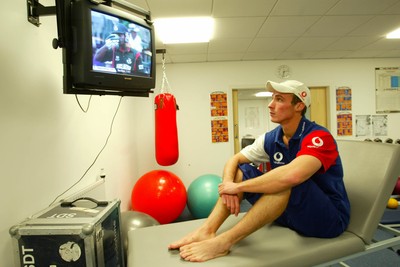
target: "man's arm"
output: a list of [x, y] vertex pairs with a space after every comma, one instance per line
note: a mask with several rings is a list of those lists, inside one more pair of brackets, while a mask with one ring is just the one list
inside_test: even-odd
[[219, 194], [238, 194], [244, 192], [249, 192], [269, 194], [275, 194], [289, 189], [307, 180], [322, 167], [321, 161], [316, 157], [308, 155], [303, 155], [298, 157], [288, 164], [276, 168], [256, 178], [239, 183], [234, 183], [229, 181], [225, 181], [219, 185]]
[[[250, 162], [243, 154], [239, 152], [232, 157], [228, 160], [224, 167], [223, 174], [223, 183], [233, 183], [234, 180], [237, 173], [239, 164], [247, 163], [251, 163]], [[240, 201], [238, 196], [237, 193], [230, 194], [228, 193], [221, 193], [220, 195], [223, 203], [229, 209], [231, 214], [235, 214], [236, 216], [239, 214], [240, 210]]]
[[237, 172], [238, 168], [239, 165], [245, 163], [250, 163], [250, 160], [249, 160], [240, 152], [236, 154], [228, 160], [224, 167], [223, 174], [223, 181], [233, 182]]
[[97, 50], [94, 56], [94, 60], [102, 62], [105, 61], [105, 59], [104, 61], [106, 55], [110, 48], [106, 45], [102, 46], [101, 48]]

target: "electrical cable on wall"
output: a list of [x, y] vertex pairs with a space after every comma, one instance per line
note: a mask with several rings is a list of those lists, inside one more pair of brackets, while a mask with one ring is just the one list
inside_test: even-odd
[[87, 113], [89, 109], [92, 97], [92, 95], [90, 95], [87, 105], [86, 109], [83, 108], [78, 98], [78, 96], [79, 95], [75, 94], [75, 97], [78, 104], [81, 109], [84, 113]]
[[93, 161], [86, 170], [83, 174], [79, 179], [78, 181], [77, 181], [67, 189], [56, 197], [50, 204], [49, 206], [50, 206], [55, 203], [58, 199], [69, 191], [82, 181], [83, 179], [91, 168], [92, 168], [97, 161], [99, 157], [103, 151], [106, 147], [108, 143], [110, 137], [112, 133], [114, 121], [115, 121], [116, 116], [118, 113], [122, 100], [123, 97], [121, 96], [119, 101], [115, 112], [111, 121], [109, 133], [106, 139], [104, 144], [96, 156]]

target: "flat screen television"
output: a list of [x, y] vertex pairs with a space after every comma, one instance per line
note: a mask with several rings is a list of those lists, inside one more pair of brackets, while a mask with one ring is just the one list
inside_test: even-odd
[[149, 16], [141, 16], [104, 4], [98, 4], [94, 1], [86, 0], [72, 0], [66, 6], [63, 25], [64, 37], [63, 57], [64, 71], [64, 93], [71, 94], [113, 95], [130, 96], [149, 96], [155, 86], [155, 56], [154, 29]]

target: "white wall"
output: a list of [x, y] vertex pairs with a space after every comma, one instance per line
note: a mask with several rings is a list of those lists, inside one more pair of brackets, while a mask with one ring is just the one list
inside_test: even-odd
[[[103, 145], [108, 134], [111, 120], [119, 101], [118, 97], [94, 96], [88, 113], [83, 113], [78, 106], [73, 95], [62, 95], [62, 75], [61, 50], [54, 50], [51, 46], [51, 40], [57, 36], [55, 18], [51, 16], [41, 18], [42, 25], [37, 28], [26, 21], [26, 1], [3, 1], [0, 13], [3, 21], [0, 25], [1, 40], [0, 45], [1, 56], [0, 75], [0, 152], [1, 172], [0, 201], [1, 205], [0, 254], [2, 266], [12, 266], [11, 245], [8, 228], [26, 217], [48, 206], [56, 196], [78, 180], [92, 162]], [[399, 59], [379, 60], [342, 60], [233, 62], [167, 65], [167, 74], [172, 90], [179, 104], [178, 119], [180, 158], [176, 165], [165, 168], [176, 173], [187, 185], [198, 176], [205, 173], [221, 174], [223, 165], [233, 152], [232, 107], [229, 103], [229, 117], [230, 143], [211, 144], [209, 93], [213, 91], [226, 91], [230, 100], [232, 89], [263, 87], [266, 80], [274, 79], [275, 68], [281, 64], [289, 64], [293, 70], [293, 78], [304, 82], [311, 86], [330, 86], [331, 107], [335, 106], [334, 89], [338, 86], [350, 86], [353, 90], [353, 114], [374, 114], [374, 68], [384, 66], [398, 66]], [[107, 173], [106, 188], [107, 198], [122, 198], [122, 209], [129, 209], [130, 191], [136, 179], [146, 172], [160, 167], [154, 161], [154, 124], [153, 95], [149, 98], [123, 98], [108, 145], [80, 185], [81, 187], [94, 181], [103, 167]], [[389, 137], [400, 138], [400, 114], [389, 114]], [[336, 128], [335, 112], [331, 112], [331, 129], [335, 134]], [[81, 96], [80, 99], [84, 105], [88, 100], [88, 96]], [[162, 79], [160, 70], [157, 78]]]
[[[102, 96], [93, 96], [88, 113], [83, 113], [76, 102], [74, 95], [62, 95], [62, 66], [61, 49], [54, 50], [51, 45], [52, 39], [57, 36], [55, 16], [40, 18], [42, 24], [39, 28], [27, 22], [26, 1], [3, 1], [0, 13], [2, 20], [0, 31], [2, 38], [0, 45], [1, 56], [0, 73], [0, 159], [1, 169], [0, 204], [1, 210], [0, 235], [0, 266], [12, 266], [11, 241], [8, 231], [11, 226], [46, 207], [60, 194], [77, 181], [91, 164], [104, 144], [109, 132], [112, 118], [119, 102], [120, 97]], [[139, 173], [137, 159], [140, 155], [137, 144], [144, 141], [137, 139], [136, 133], [152, 124], [151, 121], [137, 121], [141, 110], [152, 112], [151, 98], [131, 98], [125, 97], [122, 102], [114, 123], [113, 131], [106, 147], [93, 167], [75, 190], [93, 182], [98, 176], [102, 167], [106, 173], [106, 194], [109, 199], [119, 198], [123, 199], [122, 207], [126, 210], [129, 206], [130, 191]], [[87, 104], [89, 96], [79, 96], [83, 106]], [[46, 5], [55, 1], [40, 1]], [[151, 142], [152, 137], [146, 137], [145, 142]]]

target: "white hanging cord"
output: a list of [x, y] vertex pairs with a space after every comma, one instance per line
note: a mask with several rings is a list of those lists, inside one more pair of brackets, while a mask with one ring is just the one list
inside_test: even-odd
[[[163, 76], [162, 81], [161, 88], [160, 92], [163, 93], [169, 93], [170, 89], [170, 87], [166, 74], [165, 59], [164, 54], [163, 52], [162, 59], [162, 64]], [[167, 87], [165, 87], [165, 85], [166, 83]]]

